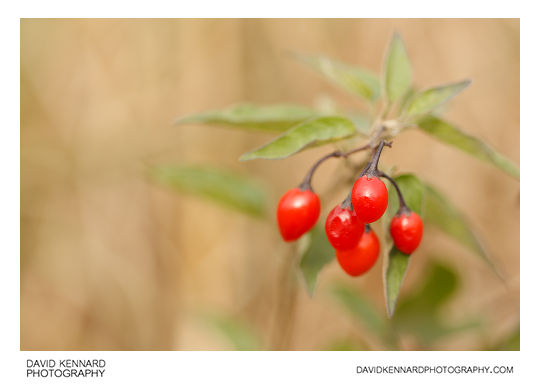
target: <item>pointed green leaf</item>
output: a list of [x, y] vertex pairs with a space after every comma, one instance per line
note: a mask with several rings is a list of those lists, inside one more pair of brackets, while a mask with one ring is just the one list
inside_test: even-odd
[[385, 290], [387, 312], [390, 318], [392, 317], [400, 290], [402, 284], [409, 265], [409, 255], [404, 254], [394, 247], [393, 245], [387, 257], [388, 261], [384, 272]]
[[470, 227], [468, 221], [450, 201], [440, 192], [432, 186], [426, 184], [425, 189], [426, 193], [425, 198], [425, 223], [433, 225], [473, 251], [477, 255], [481, 257], [492, 269], [494, 265], [486, 251], [477, 237]]
[[[390, 318], [393, 314], [401, 286], [408, 268], [409, 262], [412, 256], [404, 254], [394, 247], [389, 236], [385, 236], [386, 250], [387, 254], [383, 276], [385, 291], [387, 312]], [[411, 210], [422, 216], [424, 208], [424, 186], [417, 177], [412, 174], [404, 174], [394, 178], [399, 187], [403, 195], [405, 201]], [[393, 187], [389, 185], [389, 200], [388, 207], [383, 220], [385, 231], [391, 219], [399, 209], [399, 201], [397, 193]]]
[[427, 116], [418, 121], [418, 127], [425, 132], [431, 135], [444, 143], [455, 147], [481, 160], [488, 162], [519, 180], [520, 176], [520, 172], [517, 166], [490, 146], [478, 139], [462, 131], [457, 127], [437, 117], [431, 116]]
[[290, 156], [308, 147], [324, 144], [349, 137], [355, 134], [356, 130], [354, 124], [348, 119], [336, 116], [330, 116], [316, 118], [299, 124], [267, 144], [253, 151], [246, 153], [239, 160], [266, 159], [282, 159]]
[[177, 124], [184, 124], [193, 123], [221, 125], [238, 128], [267, 131], [275, 131], [282, 132], [307, 119], [320, 115], [318, 112], [306, 107], [294, 105], [283, 104], [260, 106], [247, 103], [237, 104], [221, 110], [210, 111], [199, 114], [183, 117], [176, 121]]
[[417, 91], [414, 87], [410, 87], [406, 93], [403, 96], [399, 104], [398, 113], [399, 115], [403, 114], [404, 110], [408, 105], [411, 99], [416, 95]]
[[245, 213], [257, 216], [263, 216], [265, 213], [265, 189], [251, 179], [229, 171], [207, 166], [193, 165], [160, 165], [154, 166], [150, 169], [150, 174], [155, 181], [159, 183], [173, 188], [179, 191], [201, 196], [212, 200]]
[[386, 95], [387, 95], [390, 103], [402, 97], [407, 92], [411, 85], [412, 81], [412, 69], [407, 54], [405, 45], [399, 34], [395, 33], [388, 48], [383, 71]]
[[420, 116], [429, 113], [438, 107], [446, 103], [464, 89], [470, 84], [470, 80], [466, 80], [461, 82], [435, 87], [415, 94], [410, 100], [405, 110], [405, 114], [408, 116]]
[[312, 68], [336, 85], [349, 92], [355, 95], [366, 99], [369, 101], [374, 101], [379, 97], [380, 91], [380, 87], [378, 77], [370, 71], [362, 68], [353, 67], [338, 61], [322, 56], [299, 54], [294, 54], [298, 59]]
[[316, 226], [309, 234], [309, 244], [303, 253], [300, 263], [300, 269], [306, 283], [307, 289], [310, 296], [313, 296], [318, 275], [324, 266], [334, 260], [334, 250], [328, 241], [323, 227]]

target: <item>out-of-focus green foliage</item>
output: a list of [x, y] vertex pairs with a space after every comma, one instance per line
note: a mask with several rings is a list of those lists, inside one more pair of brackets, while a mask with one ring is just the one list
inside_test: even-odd
[[202, 196], [226, 206], [254, 216], [261, 217], [265, 215], [266, 193], [264, 188], [250, 178], [225, 170], [209, 166], [191, 165], [161, 165], [151, 167], [149, 171], [151, 176], [154, 181], [172, 188], [178, 191], [192, 194]]
[[412, 83], [412, 69], [407, 54], [405, 45], [400, 35], [395, 33], [391, 41], [387, 51], [383, 73], [383, 81], [388, 101], [391, 103], [405, 95]]
[[422, 91], [413, 95], [409, 101], [405, 109], [405, 114], [407, 118], [421, 116], [431, 112], [435, 109], [446, 103], [467, 87], [470, 83], [470, 79], [456, 83], [439, 86]]
[[450, 145], [467, 153], [479, 159], [487, 162], [506, 172], [512, 176], [519, 180], [520, 176], [519, 169], [512, 162], [482, 141], [462, 131], [455, 126], [435, 116], [427, 116], [418, 121], [418, 127], [423, 131], [429, 134], [444, 143]]
[[307, 286], [308, 293], [312, 296], [314, 292], [318, 274], [322, 268], [334, 259], [334, 250], [327, 240], [324, 229], [320, 226], [316, 226], [310, 233], [304, 236], [305, 240], [308, 244], [303, 250], [300, 265], [300, 269]]
[[303, 106], [284, 104], [268, 105], [264, 106], [247, 103], [243, 103], [234, 105], [224, 109], [205, 112], [180, 118], [175, 122], [178, 124], [187, 124], [191, 123], [202, 124], [221, 125], [236, 128], [275, 132], [285, 131], [295, 125], [307, 119], [315, 117], [320, 114], [314, 110]]
[[322, 75], [322, 76], [341, 88], [353, 94], [369, 101], [373, 101], [377, 100], [380, 94], [380, 85], [377, 75], [366, 69], [355, 66], [351, 66], [327, 57], [319, 55], [311, 55], [295, 53], [295, 57]]
[[470, 249], [477, 255], [481, 257], [490, 267], [494, 269], [494, 265], [486, 251], [478, 238], [470, 227], [468, 222], [462, 214], [457, 209], [441, 192], [436, 190], [435, 187], [425, 184], [425, 223], [436, 227]]
[[237, 318], [216, 313], [217, 312], [205, 312], [199, 314], [200, 319], [229, 343], [236, 350], [260, 350], [262, 347], [261, 341], [259, 336], [249, 325]]

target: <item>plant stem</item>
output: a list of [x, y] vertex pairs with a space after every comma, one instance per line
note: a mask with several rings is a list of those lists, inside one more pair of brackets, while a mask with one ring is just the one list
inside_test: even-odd
[[381, 171], [378, 171], [379, 176], [383, 177], [387, 179], [391, 182], [395, 189], [398, 195], [400, 203], [400, 207], [397, 213], [398, 215], [403, 213], [407, 214], [411, 212], [409, 208], [406, 204], [401, 191], [395, 180], [393, 178]]
[[369, 177], [378, 176], [379, 171], [378, 170], [378, 164], [382, 150], [386, 146], [391, 147], [392, 142], [388, 142], [381, 140], [377, 148], [373, 153], [371, 160], [361, 174], [360, 177], [366, 175]]
[[349, 194], [347, 196], [340, 205], [341, 208], [343, 209], [347, 209], [351, 211], [353, 211], [353, 209], [351, 197], [351, 193], [349, 190]]
[[372, 148], [369, 143], [363, 146], [346, 152], [343, 152], [338, 150], [328, 154], [319, 159], [311, 168], [306, 175], [303, 181], [300, 185], [300, 188], [304, 190], [307, 189], [312, 190], [311, 183], [312, 178], [314, 173], [319, 166], [325, 161], [331, 158], [346, 158], [352, 154]]
[[352, 154], [366, 150], [370, 148], [374, 148], [375, 143], [386, 129], [387, 128], [382, 123], [375, 131], [372, 137], [368, 143], [363, 146], [344, 152], [338, 150], [330, 153], [324, 156], [314, 163], [306, 175], [299, 188], [303, 190], [312, 190], [311, 182], [313, 175], [317, 169], [322, 163], [331, 158], [347, 158]]

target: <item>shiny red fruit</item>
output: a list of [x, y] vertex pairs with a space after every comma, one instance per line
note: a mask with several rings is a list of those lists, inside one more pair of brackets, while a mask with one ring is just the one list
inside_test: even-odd
[[410, 254], [416, 250], [422, 240], [423, 230], [423, 223], [421, 217], [414, 212], [408, 213], [401, 213], [393, 217], [390, 227], [390, 232], [397, 249], [406, 254]]
[[330, 212], [326, 220], [325, 228], [327, 237], [331, 245], [338, 250], [345, 250], [354, 248], [358, 243], [364, 231], [364, 223], [359, 221], [353, 209], [343, 208], [339, 205]]
[[355, 248], [343, 251], [341, 250], [336, 250], [336, 256], [340, 265], [345, 272], [351, 276], [358, 276], [366, 272], [371, 269], [378, 259], [380, 248], [380, 243], [374, 231], [370, 229], [366, 229], [364, 233], [361, 237]]
[[320, 201], [318, 196], [312, 191], [308, 189], [302, 190], [299, 188], [295, 188], [286, 192], [279, 201], [277, 209], [277, 219], [279, 228], [282, 236], [285, 241], [295, 241], [312, 228], [317, 222], [320, 212]]
[[364, 175], [355, 182], [351, 194], [352, 204], [359, 220], [366, 223], [372, 223], [381, 217], [384, 213], [388, 204], [388, 192], [385, 184], [377, 177], [370, 177]]

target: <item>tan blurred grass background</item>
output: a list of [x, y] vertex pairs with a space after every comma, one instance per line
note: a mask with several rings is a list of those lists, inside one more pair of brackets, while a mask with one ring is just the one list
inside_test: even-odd
[[[180, 162], [214, 164], [250, 174], [267, 186], [271, 199], [269, 211], [286, 188], [297, 184], [310, 164], [329, 149], [316, 149], [280, 162], [237, 162], [239, 155], [269, 139], [267, 135], [203, 126], [171, 126], [173, 118], [242, 101], [266, 103], [289, 102], [312, 105], [316, 99], [328, 95], [347, 107], [363, 106], [287, 56], [289, 50], [320, 53], [379, 72], [384, 50], [393, 30], [400, 31], [407, 45], [417, 86], [426, 87], [470, 77], [474, 83], [448, 108], [448, 118], [519, 163], [519, 20], [232, 20], [21, 20], [21, 349], [145, 349], [230, 349], [230, 345], [202, 324], [195, 314], [207, 308], [242, 319], [261, 335], [265, 349], [320, 349], [336, 337], [371, 337], [327, 297], [324, 288], [337, 279], [350, 282], [384, 310], [380, 260], [371, 274], [356, 280], [347, 279], [334, 262], [322, 272], [314, 299], [307, 295], [301, 281], [285, 273], [292, 263], [273, 223], [250, 218], [194, 197], [182, 196], [148, 182], [143, 173], [146, 162]], [[429, 258], [442, 260], [459, 271], [462, 283], [458, 298], [445, 310], [449, 320], [467, 313], [480, 313], [488, 319], [482, 332], [444, 340], [439, 349], [475, 349], [484, 341], [504, 338], [519, 322], [519, 183], [502, 172], [415, 132], [406, 132], [384, 156], [386, 164], [398, 164], [401, 171], [413, 171], [444, 190], [471, 221], [507, 277], [506, 289], [472, 253], [430, 229], [405, 281], [404, 292], [414, 285]], [[322, 167], [314, 182], [325, 188], [324, 179], [336, 170], [337, 162]], [[333, 202], [324, 202], [323, 213], [330, 209]]]

